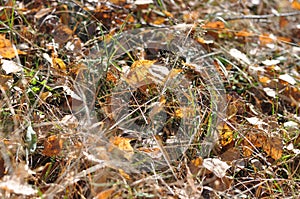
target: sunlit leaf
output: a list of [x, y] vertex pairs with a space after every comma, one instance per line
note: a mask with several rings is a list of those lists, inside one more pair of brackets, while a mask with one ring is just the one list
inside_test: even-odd
[[13, 58], [18, 54], [26, 54], [26, 53], [16, 49], [14, 49], [10, 41], [11, 40], [6, 39], [5, 36], [5, 35], [0, 34], [0, 56], [4, 57], [2, 58], [6, 58], [10, 59]]
[[[134, 139], [129, 138], [125, 138], [116, 136], [110, 139], [110, 143], [114, 145], [113, 146], [117, 147], [120, 150], [124, 152], [125, 152], [124, 157], [129, 160], [130, 160], [133, 155], [134, 151], [134, 150], [131, 145], [130, 142]], [[113, 149], [114, 148], [110, 148], [109, 151], [112, 151]]]
[[220, 138], [220, 141], [222, 146], [225, 146], [229, 144], [233, 141], [233, 131], [225, 122], [224, 124], [220, 124], [217, 129], [218, 129]]
[[266, 33], [262, 34], [259, 36], [260, 43], [263, 45], [269, 44], [274, 42], [274, 41], [271, 37], [270, 39], [270, 35]]
[[300, 10], [300, 4], [299, 0], [293, 0], [291, 5], [292, 7], [293, 8], [299, 10]]
[[279, 79], [289, 83], [289, 84], [294, 85], [296, 84], [296, 80], [294, 78], [288, 74], [284, 74], [282, 75], [281, 75], [278, 77]]
[[276, 98], [276, 91], [273, 89], [266, 87], [267, 88], [263, 88], [263, 89], [268, 96], [274, 98]]
[[202, 27], [205, 29], [223, 29], [225, 28], [225, 24], [224, 23], [220, 21], [215, 21], [217, 22], [209, 22], [203, 25]]
[[59, 58], [52, 58], [53, 66], [53, 67], [57, 69], [57, 70], [66, 71], [66, 66], [64, 62]]
[[18, 72], [22, 71], [22, 66], [13, 61], [1, 59], [2, 67], [2, 68], [5, 72], [7, 74], [13, 73], [14, 74]]

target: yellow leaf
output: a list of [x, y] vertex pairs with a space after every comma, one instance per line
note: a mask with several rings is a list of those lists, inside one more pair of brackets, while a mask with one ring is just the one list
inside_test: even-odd
[[129, 175], [122, 169], [119, 169], [119, 172], [125, 179], [130, 180], [131, 179]]
[[152, 60], [136, 60], [132, 65], [129, 73], [124, 77], [126, 82], [132, 86], [134, 87], [138, 87], [141, 85], [146, 85], [151, 83], [152, 81], [150, 77], [149, 76], [150, 74], [148, 69], [156, 62], [156, 60], [150, 61]]
[[220, 125], [219, 125], [217, 129], [218, 129], [220, 137], [220, 141], [222, 146], [225, 146], [229, 144], [233, 141], [233, 130], [225, 123]]
[[60, 70], [66, 71], [66, 66], [64, 62], [59, 58], [53, 58], [52, 61], [53, 61], [53, 65], [55, 69]]
[[153, 22], [153, 24], [160, 25], [164, 23], [165, 22], [165, 18], [163, 17], [157, 17]]
[[[110, 143], [111, 143], [120, 150], [124, 152], [125, 152], [124, 157], [129, 160], [130, 160], [134, 152], [134, 150], [131, 145], [130, 142], [134, 139], [129, 138], [125, 138], [116, 136], [110, 139]], [[109, 151], [113, 151], [113, 148], [109, 148]]]

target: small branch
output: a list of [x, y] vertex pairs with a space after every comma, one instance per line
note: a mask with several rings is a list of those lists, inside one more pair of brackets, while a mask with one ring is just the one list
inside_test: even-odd
[[240, 19], [264, 19], [276, 17], [282, 17], [293, 16], [300, 15], [300, 11], [294, 11], [296, 12], [281, 13], [275, 14], [259, 15], [248, 15], [236, 16], [225, 18], [226, 21]]

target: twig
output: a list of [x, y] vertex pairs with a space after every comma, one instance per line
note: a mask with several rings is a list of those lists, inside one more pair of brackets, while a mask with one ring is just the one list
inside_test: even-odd
[[294, 11], [296, 12], [280, 13], [277, 14], [273, 13], [275, 14], [259, 15], [248, 15], [236, 16], [225, 18], [225, 21], [240, 19], [264, 19], [276, 17], [282, 17], [293, 16], [300, 15], [300, 11]]

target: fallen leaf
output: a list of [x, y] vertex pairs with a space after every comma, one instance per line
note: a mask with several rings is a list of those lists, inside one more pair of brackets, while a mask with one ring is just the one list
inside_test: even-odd
[[236, 49], [230, 49], [229, 54], [230, 52], [230, 55], [234, 57], [236, 59], [241, 61], [246, 64], [250, 65], [251, 62], [250, 61], [246, 54], [245, 54], [240, 51]]
[[264, 33], [259, 36], [259, 40], [262, 46], [263, 45], [269, 44], [274, 42], [274, 41], [271, 37], [270, 39], [270, 35], [266, 33]]
[[123, 176], [125, 179], [130, 180], [131, 179], [129, 175], [122, 169], [118, 169], [118, 170], [122, 177]]
[[220, 160], [221, 159], [213, 158], [207, 158], [203, 160], [203, 167], [204, 167], [212, 172], [219, 178], [223, 178], [226, 174], [226, 172], [230, 167], [227, 163]]
[[70, 28], [67, 27], [69, 26], [64, 25], [61, 25], [57, 26], [54, 30], [52, 34], [54, 38], [54, 40], [58, 43], [62, 45], [66, 43], [68, 40], [72, 38], [73, 32]]
[[283, 146], [282, 142], [280, 138], [273, 137], [268, 139], [267, 143], [263, 144], [262, 147], [265, 152], [271, 157], [275, 160], [281, 159], [283, 151]]
[[247, 30], [241, 30], [243, 31], [236, 32], [235, 35], [239, 37], [249, 37], [253, 35], [253, 33], [251, 32], [245, 31]]
[[154, 21], [152, 23], [156, 25], [160, 25], [164, 23], [165, 21], [165, 17], [156, 17]]
[[[129, 138], [125, 138], [116, 136], [110, 139], [110, 143], [112, 144], [120, 150], [124, 152], [125, 152], [124, 157], [129, 160], [130, 160], [134, 153], [134, 149], [132, 147], [130, 143], [133, 139]], [[111, 147], [110, 146], [109, 151], [113, 151], [114, 149], [115, 148]]]
[[220, 155], [222, 161], [231, 161], [229, 162], [236, 160], [238, 160], [240, 157], [240, 151], [236, 148], [229, 148], [229, 149]]
[[21, 54], [26, 54], [26, 53], [19, 50], [13, 48], [13, 46], [10, 41], [11, 40], [6, 39], [5, 36], [6, 35], [0, 34], [0, 56], [2, 56], [4, 58], [10, 59], [15, 57], [16, 55]]
[[10, 74], [10, 73], [14, 74], [18, 72], [22, 71], [22, 66], [13, 61], [1, 59], [2, 68], [5, 72], [6, 74]]
[[281, 16], [279, 19], [279, 24], [280, 28], [285, 28], [289, 23], [289, 22], [286, 17]]
[[136, 60], [132, 65], [128, 74], [124, 77], [126, 82], [133, 87], [135, 87], [136, 88], [141, 86], [142, 85], [147, 85], [154, 81], [150, 78], [149, 77], [149, 68], [157, 61], [145, 60]]
[[5, 180], [1, 182], [0, 183], [0, 189], [5, 192], [18, 194], [28, 196], [35, 194], [38, 192], [35, 188], [34, 190], [31, 185], [23, 183], [20, 183], [18, 179], [12, 178], [11, 179]]
[[94, 197], [97, 199], [107, 199], [111, 198], [112, 194], [115, 190], [114, 186], [113, 188], [107, 189], [99, 193]]
[[264, 85], [266, 85], [271, 82], [271, 79], [269, 77], [263, 76], [259, 76], [258, 79], [258, 81], [262, 83]]
[[267, 60], [262, 61], [263, 64], [267, 66], [271, 66], [279, 64], [281, 62], [278, 60], [273, 60], [275, 59], [271, 60], [267, 59]]
[[276, 98], [276, 91], [273, 89], [266, 87], [267, 88], [263, 88], [263, 89], [268, 96], [274, 98]]
[[225, 24], [224, 23], [220, 21], [215, 21], [217, 22], [209, 22], [203, 25], [202, 27], [205, 29], [223, 29], [225, 28]]
[[223, 147], [229, 144], [233, 141], [233, 130], [225, 123], [221, 124], [220, 124], [217, 129], [218, 129], [220, 137], [220, 140], [221, 144]]
[[297, 0], [293, 0], [291, 4], [292, 8], [299, 10], [300, 10], [300, 2]]
[[296, 80], [294, 78], [288, 74], [284, 74], [282, 75], [281, 75], [278, 77], [279, 79], [289, 83], [289, 84], [294, 85], [296, 84]]
[[63, 143], [62, 139], [55, 135], [53, 135], [49, 137], [44, 141], [44, 149], [42, 153], [46, 156], [55, 156], [59, 154], [61, 152]]
[[61, 71], [66, 72], [66, 68], [67, 69], [65, 64], [62, 59], [58, 58], [52, 58], [53, 67], [58, 70]]

